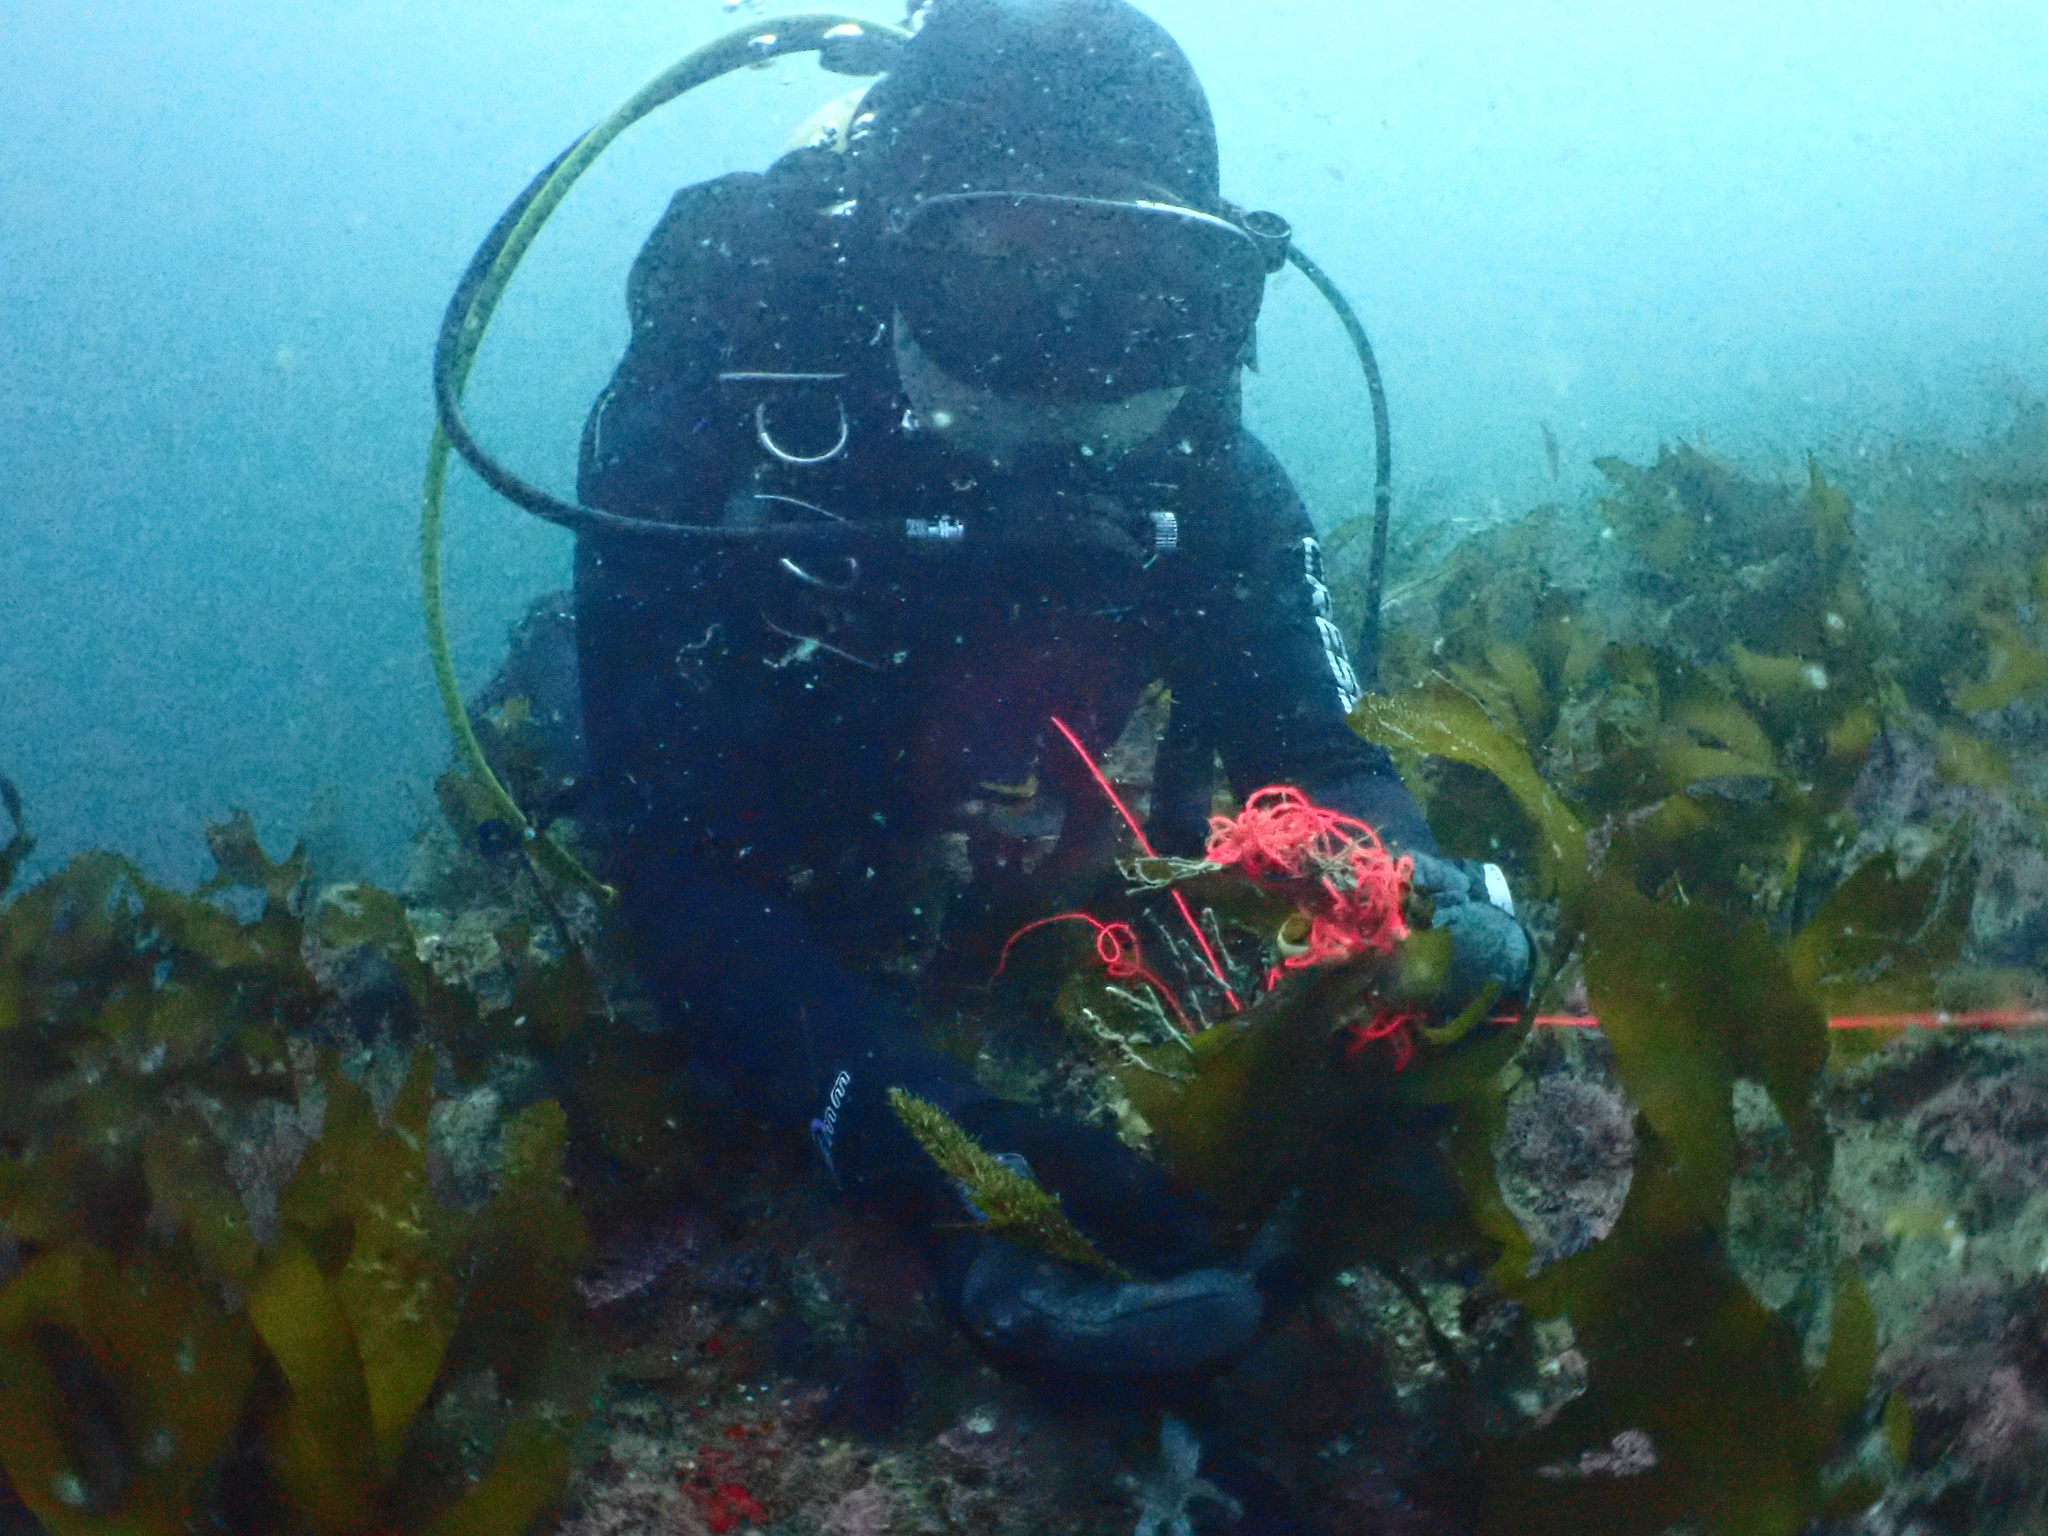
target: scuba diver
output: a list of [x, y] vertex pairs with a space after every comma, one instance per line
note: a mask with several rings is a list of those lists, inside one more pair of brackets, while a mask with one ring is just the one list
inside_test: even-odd
[[[1284, 254], [1284, 225], [1223, 200], [1212, 116], [1191, 66], [1167, 33], [1122, 0], [930, 0], [919, 27], [857, 103], [763, 173], [730, 174], [677, 192], [629, 278], [630, 345], [584, 427], [578, 499], [589, 508], [654, 522], [788, 530], [789, 539], [666, 541], [586, 526], [576, 540], [574, 626], [595, 822], [643, 971], [682, 1056], [753, 1111], [809, 1138], [844, 1189], [935, 1235], [946, 1303], [1000, 1357], [1054, 1374], [1178, 1379], [1215, 1368], [1251, 1342], [1273, 1310], [1274, 1244], [1233, 1253], [1195, 1196], [1108, 1133], [1001, 1099], [924, 1041], [912, 991], [880, 961], [934, 924], [933, 858], [978, 892], [984, 918], [1074, 875], [1109, 814], [1055, 717], [1099, 760], [1157, 680], [1170, 688], [1170, 721], [1152, 798], [1151, 837], [1165, 851], [1200, 852], [1217, 761], [1237, 795], [1280, 782], [1370, 824], [1415, 867], [1455, 945], [1446, 1007], [1527, 990], [1532, 955], [1497, 870], [1444, 859], [1387, 757], [1346, 725], [1360, 688], [1332, 613], [1312, 524], [1283, 470], [1240, 421], [1240, 388], [1266, 280]], [[971, 1230], [963, 1197], [891, 1112], [893, 1086], [938, 1105], [996, 1156], [1020, 1161], [1131, 1279], [1080, 1270]], [[837, 536], [897, 518], [893, 541]]]

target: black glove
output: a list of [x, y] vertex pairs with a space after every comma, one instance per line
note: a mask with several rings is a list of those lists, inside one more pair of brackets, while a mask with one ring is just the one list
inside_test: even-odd
[[1025, 1368], [1064, 1376], [1185, 1377], [1217, 1369], [1254, 1339], [1265, 1311], [1261, 1292], [1248, 1274], [1225, 1268], [1194, 1269], [1161, 1281], [1121, 1280], [1052, 1260], [1001, 1238], [981, 1236], [960, 1273], [955, 1305], [966, 1327], [995, 1353]]
[[1435, 1005], [1445, 1017], [1455, 1017], [1477, 1000], [1489, 985], [1494, 986], [1496, 1010], [1518, 1007], [1527, 996], [1533, 975], [1534, 953], [1528, 934], [1514, 915], [1513, 900], [1504, 876], [1496, 865], [1416, 853], [1412, 884], [1434, 904], [1433, 929], [1449, 932], [1453, 943], [1450, 967]]
[[990, 1102], [964, 1109], [960, 1120], [992, 1154], [1021, 1160], [1043, 1186], [1059, 1195], [1069, 1217], [1134, 1278], [1129, 1281], [1055, 1261], [1000, 1238], [976, 1234], [957, 1246], [948, 1263], [951, 1301], [968, 1329], [993, 1351], [1027, 1368], [1067, 1375], [1134, 1377], [1184, 1376], [1215, 1369], [1254, 1339], [1266, 1309], [1252, 1266], [1260, 1260], [1256, 1253], [1241, 1266], [1223, 1264], [1216, 1250], [1208, 1213], [1199, 1198], [1107, 1133], [1007, 1103]]

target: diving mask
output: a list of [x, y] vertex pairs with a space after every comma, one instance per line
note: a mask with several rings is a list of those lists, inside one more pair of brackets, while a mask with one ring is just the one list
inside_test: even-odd
[[1224, 218], [1173, 203], [1005, 191], [957, 193], [928, 198], [894, 211], [885, 241], [897, 309], [918, 346], [948, 375], [995, 397], [1105, 403], [1223, 376], [1246, 358], [1272, 260], [1259, 236]]

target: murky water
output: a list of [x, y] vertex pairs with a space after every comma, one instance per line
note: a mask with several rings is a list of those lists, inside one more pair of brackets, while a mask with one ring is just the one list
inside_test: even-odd
[[[1221, 198], [1136, 152], [1176, 111], [1150, 74], [1075, 75], [1035, 138], [984, 121], [936, 132], [896, 181], [811, 159], [779, 204], [668, 254], [641, 318], [698, 293], [724, 350], [645, 354], [711, 393], [605, 395], [629, 339], [628, 270], [677, 187], [766, 167], [819, 122], [916, 139], [920, 102], [811, 119], [895, 54], [821, 70], [768, 6], [54, 9], [0, 2], [0, 74], [18, 126], [0, 150], [1, 506], [12, 554], [0, 624], [7, 846], [0, 913], [0, 1517], [25, 1530], [1041, 1532], [2033, 1532], [2048, 1518], [2048, 628], [2048, 255], [2031, 182], [2048, 37], [2016, 11], [1465, 5], [1376, 16], [1322, 3], [1151, 6], [1209, 93]], [[454, 469], [442, 529], [452, 676], [504, 799], [452, 757], [421, 635], [417, 527], [437, 327], [465, 263], [530, 176], [672, 62], [735, 27], [738, 67], [625, 133], [551, 216], [491, 320], [464, 406], [492, 455], [549, 495], [590, 499], [609, 433], [630, 466], [716, 464], [661, 516], [811, 530], [711, 556], [545, 525]], [[1279, 623], [1216, 643], [1213, 614], [1295, 583], [1302, 654], [1390, 764], [1470, 890], [1422, 870], [1385, 945], [1363, 917], [1369, 837], [1334, 821], [1296, 864], [1170, 865], [1265, 778], [1318, 785]], [[1376, 673], [1367, 672], [1375, 430], [1357, 353], [1301, 265], [1259, 266], [1245, 209], [1274, 211], [1363, 320], [1390, 402], [1393, 513]], [[1234, 385], [1322, 543], [1283, 572], [1228, 550]], [[1018, 191], [995, 170], [924, 182], [989, 143], [1050, 189], [1117, 203], [1080, 237], [906, 210], [947, 191]], [[1215, 375], [1184, 292], [1236, 272], [1262, 294], [1254, 371]], [[1476, 912], [1508, 891], [1532, 947], [1526, 1003], [1460, 981]], [[1069, 350], [977, 352], [959, 337], [1031, 332], [1042, 301]], [[942, 0], [995, 38], [1013, 21], [1054, 0]], [[1048, 143], [1087, 145], [1082, 180], [1041, 179]], [[572, 583], [612, 606], [580, 637]]]

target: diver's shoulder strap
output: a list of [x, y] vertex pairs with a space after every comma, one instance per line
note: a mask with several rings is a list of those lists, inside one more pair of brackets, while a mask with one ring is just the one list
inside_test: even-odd
[[745, 219], [745, 208], [764, 178], [758, 173], [741, 171], [678, 189], [633, 263], [627, 286], [628, 313], [636, 342], [647, 332], [670, 330], [714, 290], [731, 247], [730, 236]]
[[[853, 413], [873, 429], [870, 372], [889, 349], [874, 345], [877, 324], [859, 295], [858, 253], [847, 250], [852, 222], [837, 211], [846, 203], [842, 156], [798, 149], [762, 171], [731, 174], [681, 188], [644, 244], [628, 281], [630, 345], [586, 424], [580, 491], [588, 503], [660, 521], [727, 523], [728, 496], [747, 487], [763, 465], [841, 464]], [[765, 488], [807, 502], [819, 492], [807, 483]]]
[[844, 158], [821, 150], [801, 149], [785, 154], [764, 172], [734, 173], [680, 189], [643, 247], [629, 278], [628, 305], [635, 343], [669, 347], [709, 343], [718, 347], [717, 370], [825, 370], [868, 336], [868, 316], [854, 276], [865, 265], [845, 246], [852, 236], [851, 195], [844, 183]]

